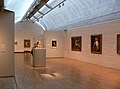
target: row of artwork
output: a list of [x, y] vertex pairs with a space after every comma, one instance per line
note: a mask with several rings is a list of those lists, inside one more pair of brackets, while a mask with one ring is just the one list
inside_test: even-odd
[[[91, 35], [91, 53], [100, 54], [102, 54], [102, 34], [98, 34], [100, 35]], [[71, 47], [72, 51], [81, 51], [82, 47], [82, 37], [80, 36], [76, 36], [78, 37], [71, 37]], [[120, 34], [118, 34], [117, 37], [117, 53], [120, 54]]]
[[[25, 39], [24, 42], [24, 48], [30, 48], [30, 39]], [[19, 43], [16, 41], [15, 40], [14, 45], [17, 45]]]
[[[30, 42], [31, 44], [30, 39], [25, 39], [24, 42], [24, 48], [30, 48]], [[52, 39], [51, 44], [52, 48], [57, 48], [58, 43], [56, 39]], [[17, 41], [16, 42], [15, 40], [14, 45], [17, 45]]]

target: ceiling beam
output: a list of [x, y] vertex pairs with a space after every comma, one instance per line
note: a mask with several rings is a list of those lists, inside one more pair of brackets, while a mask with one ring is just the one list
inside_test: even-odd
[[[62, 1], [51, 9], [45, 13], [43, 13], [45, 14], [41, 16], [37, 19], [43, 18], [43, 16], [44, 16], [51, 11], [57, 7], [61, 4], [62, 4], [67, 0], [64, 0]], [[37, 20], [34, 20], [35, 23]]]
[[36, 11], [42, 15], [43, 15], [45, 14], [39, 11]]
[[[39, 9], [42, 8], [49, 0], [40, 0], [40, 2], [36, 5], [36, 3], [38, 0], [36, 0], [30, 7], [28, 10], [21, 20], [30, 19]], [[42, 12], [41, 12], [42, 15]], [[36, 5], [36, 6], [35, 5]]]
[[44, 4], [50, 9], [54, 9], [52, 7], [47, 4]]
[[29, 12], [31, 13], [26, 17], [29, 19], [41, 8], [50, 0], [41, 0], [39, 4], [35, 6], [35, 8], [31, 11], [33, 12]]

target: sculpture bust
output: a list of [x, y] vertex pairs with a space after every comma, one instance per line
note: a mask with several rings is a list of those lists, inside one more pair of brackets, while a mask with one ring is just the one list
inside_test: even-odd
[[37, 43], [37, 47], [40, 48], [42, 48], [42, 42], [39, 40]]

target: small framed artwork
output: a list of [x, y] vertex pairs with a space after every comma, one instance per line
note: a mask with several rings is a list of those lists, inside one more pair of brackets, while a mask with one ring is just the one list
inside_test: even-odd
[[14, 45], [17, 45], [17, 41], [14, 41]]
[[53, 48], [57, 48], [58, 44], [57, 40], [56, 39], [52, 39], [51, 43], [52, 47]]
[[119, 54], [120, 56], [120, 34], [118, 34], [117, 37], [117, 54]]
[[100, 35], [92, 35], [91, 38], [91, 53], [100, 54], [102, 54], [102, 34], [98, 34]]
[[76, 36], [78, 37], [71, 37], [71, 47], [72, 51], [81, 51], [82, 43], [82, 37], [80, 36]]
[[30, 40], [29, 39], [25, 39], [24, 42], [24, 48], [30, 48]]

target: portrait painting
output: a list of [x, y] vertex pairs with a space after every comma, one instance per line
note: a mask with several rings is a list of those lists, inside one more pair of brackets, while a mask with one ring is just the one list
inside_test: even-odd
[[24, 42], [24, 48], [30, 48], [30, 40], [29, 39], [25, 39]]
[[58, 44], [57, 40], [56, 39], [52, 39], [52, 44], [51, 42], [52, 48], [57, 48]]
[[102, 54], [102, 34], [98, 34], [100, 35], [92, 35], [91, 38], [91, 53], [100, 54]]
[[72, 51], [81, 51], [82, 43], [82, 37], [80, 36], [76, 36], [78, 37], [71, 37], [71, 47]]
[[119, 54], [120, 56], [120, 34], [118, 34], [117, 37], [117, 54]]

